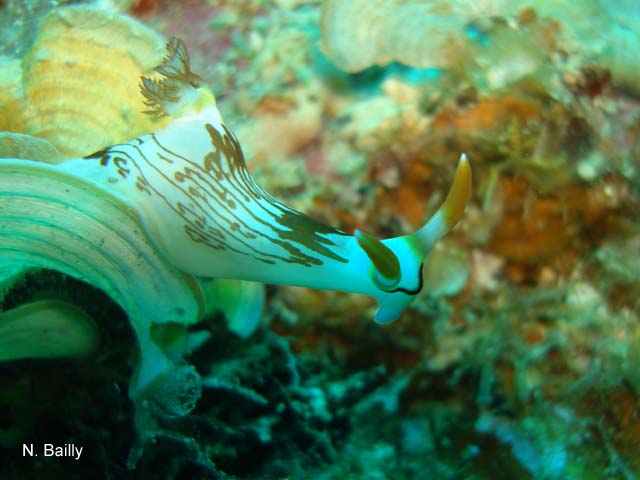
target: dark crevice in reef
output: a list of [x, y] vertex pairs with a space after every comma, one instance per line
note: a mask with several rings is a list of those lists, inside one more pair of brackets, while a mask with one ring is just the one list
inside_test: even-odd
[[[33, 270], [15, 280], [0, 301], [1, 312], [35, 300], [54, 299], [67, 301], [86, 311], [94, 319], [99, 331], [100, 343], [96, 352], [84, 358], [72, 359], [26, 359], [0, 363], [0, 479], [33, 479], [37, 478], [74, 480], [87, 478], [124, 479], [128, 474], [123, 467], [134, 437], [133, 406], [128, 396], [128, 385], [136, 352], [135, 339], [126, 315], [107, 295], [91, 286], [55, 271]], [[58, 451], [73, 455], [72, 445], [83, 448], [81, 458], [46, 456], [44, 450], [46, 443], [63, 449]], [[23, 445], [33, 446], [34, 457], [23, 456]]]

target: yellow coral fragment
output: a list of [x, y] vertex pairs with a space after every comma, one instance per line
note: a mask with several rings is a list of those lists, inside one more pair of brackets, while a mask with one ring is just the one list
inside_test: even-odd
[[131, 136], [149, 132], [161, 126], [143, 113], [144, 106], [138, 90], [139, 77], [158, 64], [163, 55], [164, 38], [132, 19], [93, 7], [73, 6], [54, 10], [42, 20], [38, 37], [23, 61], [23, 84], [28, 112], [26, 126], [22, 132], [46, 139], [56, 146], [67, 157], [86, 155], [106, 146], [123, 141]]

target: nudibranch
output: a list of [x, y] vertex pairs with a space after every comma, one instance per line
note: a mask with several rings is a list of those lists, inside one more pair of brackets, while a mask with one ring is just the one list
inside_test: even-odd
[[381, 240], [357, 229], [353, 235], [319, 222], [279, 202], [255, 183], [248, 172], [239, 142], [223, 121], [213, 94], [190, 69], [188, 54], [182, 41], [174, 38], [168, 42], [168, 54], [156, 70], [161, 79], [142, 78], [141, 90], [152, 116], [169, 116], [171, 121], [165, 128], [122, 144], [111, 146], [84, 158], [63, 163], [59, 167], [109, 192], [134, 209], [152, 243], [178, 269], [197, 276], [235, 279], [359, 293], [373, 297], [380, 304], [374, 320], [383, 323], [395, 320], [422, 289], [421, 263], [436, 241], [453, 228], [463, 214], [471, 193], [471, 169], [464, 154], [460, 157], [452, 187], [444, 202], [427, 223], [413, 234]]

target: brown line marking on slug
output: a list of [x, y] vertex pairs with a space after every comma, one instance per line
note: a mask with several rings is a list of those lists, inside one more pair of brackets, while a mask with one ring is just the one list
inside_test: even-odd
[[[168, 182], [194, 201], [201, 212], [223, 210], [228, 213], [228, 217], [218, 217], [223, 219], [231, 225], [230, 216], [239, 222], [242, 220], [220, 203], [217, 209], [213, 209], [208, 199], [219, 200], [226, 191], [217, 192], [213, 185], [199, 174], [205, 170], [199, 165], [175, 153], [161, 144], [154, 135], [154, 142], [166, 153], [182, 159], [184, 163], [190, 164], [193, 168], [185, 167], [183, 172], [174, 172], [174, 179], [181, 183], [187, 179], [197, 185], [205, 195], [200, 196], [209, 209], [204, 209], [192, 195], [174, 182], [163, 172], [156, 171]], [[256, 238], [260, 235], [287, 251], [292, 257], [286, 257], [261, 251], [234, 236], [234, 229], [228, 229], [216, 222], [214, 217], [208, 216], [224, 231], [238, 243], [255, 254], [235, 248], [225, 242], [228, 248], [238, 253], [248, 255], [261, 261], [266, 261], [265, 256], [269, 259], [267, 263], [274, 263], [271, 259], [292, 263], [297, 263], [307, 266], [314, 264], [322, 264], [321, 260], [305, 254], [293, 245], [271, 237], [258, 230], [253, 229], [245, 224], [245, 231], [239, 230], [239, 234], [246, 238]], [[235, 174], [239, 171], [245, 172], [243, 157], [238, 158], [234, 144], [239, 148], [238, 143], [228, 139], [224, 139], [220, 136], [218, 144], [224, 146], [226, 153], [224, 158], [228, 160], [223, 164], [219, 149], [208, 157], [211, 161], [206, 168], [219, 168], [222, 174], [223, 165], [228, 166], [231, 173]], [[263, 200], [263, 195], [255, 195], [261, 192], [252, 181], [248, 173], [239, 181], [236, 190], [243, 190], [253, 189], [250, 196]], [[249, 208], [246, 212], [256, 221], [273, 230], [273, 226], [256, 216]], [[201, 232], [193, 240], [206, 244], [207, 236], [205, 232]], [[197, 228], [197, 224], [192, 223], [188, 233], [193, 237], [194, 232]], [[141, 151], [140, 154], [151, 167], [157, 170]], [[181, 217], [188, 221], [184, 214], [185, 207], [181, 207], [182, 212], [177, 212]], [[235, 201], [232, 205], [227, 201], [225, 206], [236, 207]], [[263, 208], [266, 213], [273, 217], [273, 213]], [[205, 187], [198, 182], [205, 182]], [[230, 153], [232, 162], [228, 161]], [[223, 175], [228, 179], [229, 175]]]

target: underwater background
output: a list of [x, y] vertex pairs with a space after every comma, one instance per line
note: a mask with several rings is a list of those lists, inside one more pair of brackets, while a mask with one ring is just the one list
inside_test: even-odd
[[[208, 0], [105, 0], [87, 2], [0, 0], [0, 479], [549, 479], [636, 479], [640, 471], [640, 5], [636, 0]], [[423, 289], [398, 320], [383, 326], [373, 321], [377, 303], [367, 296], [301, 287], [212, 280], [185, 272], [159, 253], [138, 213], [123, 200], [73, 176], [70, 159], [98, 159], [105, 148], [167, 127], [173, 114], [148, 114], [150, 98], [141, 95], [141, 76], [172, 75], [158, 70], [172, 36], [183, 39], [198, 83], [212, 91], [220, 113], [242, 147], [251, 176], [269, 194], [293, 208], [349, 234], [360, 228], [380, 239], [416, 231], [443, 203], [464, 152], [474, 173], [471, 197], [457, 226], [432, 249], [422, 268]], [[82, 448], [82, 455], [25, 455], [25, 444], [41, 452], [44, 444]]]

